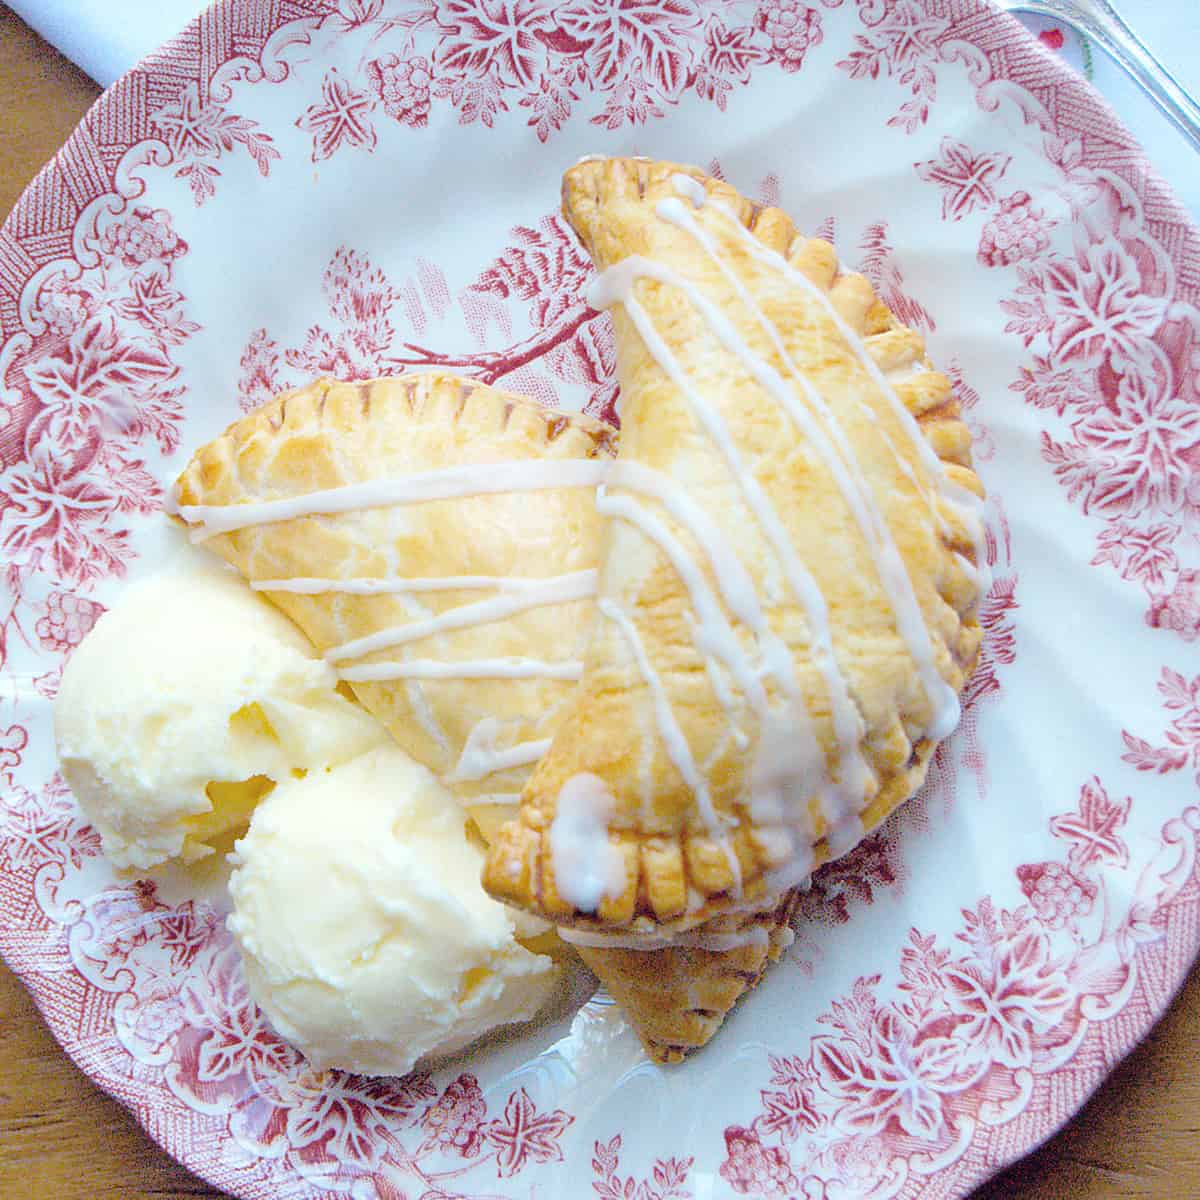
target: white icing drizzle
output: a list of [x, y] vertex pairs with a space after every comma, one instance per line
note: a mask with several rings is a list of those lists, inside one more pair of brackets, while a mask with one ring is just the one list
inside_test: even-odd
[[757, 239], [724, 203], [706, 196], [705, 203], [726, 220], [751, 257], [772, 268], [794, 286], [800, 288], [820, 304], [842, 337], [878, 388], [882, 391], [909, 437], [922, 463], [940, 491], [949, 483], [944, 464], [929, 444], [916, 420], [878, 365], [862, 340], [841, 315], [825, 292], [781, 255]]
[[[803, 702], [791, 652], [781, 638], [771, 630], [754, 584], [737, 554], [720, 529], [682, 487], [669, 476], [637, 462], [619, 459], [612, 463], [606, 487], [622, 487], [654, 500], [688, 531], [708, 560], [722, 598], [732, 614], [750, 629], [756, 639], [763, 662], [764, 673], [776, 679], [792, 706], [799, 707]], [[796, 724], [802, 737], [808, 722], [807, 714], [802, 711], [796, 714]], [[814, 753], [819, 749], [814, 736], [803, 743]]]
[[454, 466], [394, 479], [378, 479], [286, 498], [236, 505], [180, 505], [178, 511], [183, 520], [197, 527], [192, 531], [193, 541], [254, 526], [306, 517], [491, 494], [596, 487], [603, 481], [609, 460], [600, 459], [522, 460]]
[[569, 778], [558, 793], [555, 813], [548, 835], [555, 885], [559, 895], [580, 912], [595, 912], [603, 899], [619, 897], [625, 889], [626, 877], [623, 855], [609, 838], [608, 827], [616, 811], [615, 800], [604, 781], [595, 775], [584, 773]]
[[[423, 683], [416, 678], [398, 681], [419, 724], [437, 743], [445, 753], [450, 751], [450, 741], [430, 703]], [[405, 593], [397, 596], [396, 602], [410, 619], [427, 617], [429, 612], [415, 595]], [[391, 561], [393, 570], [396, 569], [395, 548], [394, 544], [386, 546], [385, 555]], [[340, 605], [335, 601], [333, 607], [337, 609]]]
[[957, 564], [971, 582], [979, 596], [983, 596], [990, 586], [990, 571], [986, 564], [981, 567], [961, 553], [954, 551], [954, 558]]
[[[991, 587], [992, 575], [987, 556], [987, 529], [983, 514], [984, 502], [979, 496], [965, 488], [950, 482], [947, 492], [958, 506], [959, 515], [967, 526], [975, 557], [976, 584], [982, 598]], [[958, 556], [963, 564], [969, 562], [962, 556]]]
[[908, 363], [904, 363], [883, 371], [884, 376], [893, 387], [903, 384], [926, 372], [927, 368], [923, 362], [918, 359]]
[[707, 202], [708, 198], [706, 189], [702, 183], [692, 177], [679, 173], [672, 175], [672, 185], [678, 193], [688, 198], [695, 208], [702, 208]]
[[725, 932], [715, 931], [711, 933], [684, 933], [677, 938], [675, 944], [685, 947], [698, 949], [710, 952], [724, 953], [734, 949], [750, 946], [769, 947], [770, 939], [767, 929], [760, 925], [752, 925], [745, 929]]
[[329, 649], [324, 656], [327, 662], [334, 663], [417, 641], [439, 634], [503, 620], [527, 610], [590, 598], [596, 594], [597, 571], [593, 568], [531, 583], [520, 590], [475, 603], [456, 607], [426, 619], [384, 629]]
[[656, 206], [659, 217], [687, 232], [698, 242], [769, 337], [779, 357], [800, 386], [808, 402], [828, 427], [828, 432], [797, 399], [784, 377], [761, 356], [757, 356], [720, 310], [706, 298], [697, 295], [694, 300], [703, 319], [722, 344], [739, 359], [761, 387], [779, 403], [830, 472], [865, 541], [896, 620], [897, 629], [915, 664], [931, 707], [930, 736], [941, 739], [957, 725], [961, 711], [957, 695], [938, 670], [934, 645], [909, 573], [838, 418], [789, 355], [777, 327], [771, 322], [737, 275], [723, 259], [715, 242], [678, 199], [667, 199]]
[[[919, 424], [895, 389], [894, 382], [879, 366], [863, 341], [846, 322], [827, 295], [784, 257], [758, 240], [726, 205], [694, 187], [695, 181], [678, 173], [672, 179], [673, 186], [698, 209], [706, 205], [727, 221], [735, 235], [742, 241], [751, 257], [780, 273], [792, 284], [803, 289], [820, 303], [866, 371], [883, 392], [920, 459], [932, 477], [936, 491], [954, 510], [978, 513], [978, 497], [950, 481], [945, 465], [930, 445]], [[880, 429], [885, 441], [903, 471], [922, 495], [927, 495], [920, 481], [885, 431]], [[978, 564], [986, 569], [986, 556], [983, 552], [983, 537], [974, 536]], [[932, 513], [945, 531], [945, 523], [935, 505], [930, 500]], [[866, 412], [874, 418], [873, 410], [860, 403]]]
[[811, 843], [796, 843], [792, 860], [763, 874], [764, 889], [772, 896], [779, 896], [794, 887], [809, 888], [812, 874], [818, 865], [815, 852]]
[[568, 943], [585, 947], [653, 951], [668, 948], [692, 948], [714, 952], [723, 952], [747, 946], [760, 946], [765, 948], [770, 945], [770, 933], [763, 924], [749, 924], [745, 928], [726, 930], [714, 929], [709, 931], [704, 925], [684, 932], [662, 935], [612, 932], [571, 928], [559, 928], [559, 936]]
[[663, 521], [643, 506], [628, 498], [609, 494], [604, 486], [597, 494], [597, 509], [601, 514], [622, 519], [636, 528], [662, 551], [688, 590], [697, 623], [695, 641], [698, 649], [707, 657], [715, 658], [725, 664], [753, 707], [760, 712], [766, 711], [767, 699], [762, 683], [715, 598], [699, 566]]
[[602, 597], [598, 602], [599, 611], [616, 626], [626, 641], [635, 664], [652, 697], [657, 727], [669, 757], [686, 785], [696, 798], [704, 820], [709, 829], [715, 832], [721, 829], [722, 823], [713, 806], [707, 783], [695, 764], [688, 741], [678, 723], [661, 680], [650, 662], [634, 624], [623, 610], [614, 602]]
[[[740, 751], [750, 746], [750, 739], [740, 725], [738, 718], [738, 701], [720, 665], [712, 655], [704, 655], [705, 670], [714, 693], [727, 718], [729, 736]], [[706, 775], [713, 764], [724, 751], [723, 743], [717, 743], [701, 767]], [[684, 615], [694, 642], [698, 644], [699, 628], [692, 611], [685, 611]]]
[[449, 749], [449, 740], [430, 704], [421, 681], [416, 678], [409, 678], [402, 681], [405, 695], [412, 710], [421, 726], [438, 744], [444, 751]]
[[305, 595], [332, 594], [370, 595], [479, 590], [495, 590], [505, 592], [519, 592], [537, 589], [569, 577], [565, 575], [536, 579], [486, 575], [462, 575], [464, 576], [361, 578], [337, 579], [306, 577], [252, 581], [251, 586], [256, 591], [274, 591]]
[[450, 782], [476, 781], [498, 772], [535, 763], [546, 753], [551, 743], [550, 739], [520, 743], [501, 749], [495, 745], [502, 729], [502, 723], [495, 717], [487, 717], [480, 720], [469, 733], [455, 768], [448, 778]]
[[860, 816], [853, 814], [832, 826], [827, 832], [825, 838], [830, 860], [835, 860], [842, 857], [857, 845], [865, 835], [866, 831]]
[[677, 521], [687, 529], [708, 559], [722, 597], [733, 614], [758, 635], [767, 628], [755, 585], [737, 554], [720, 529], [682, 487], [669, 476], [637, 462], [618, 459], [612, 463], [607, 486], [624, 488], [655, 500]]
[[758, 829], [778, 831], [788, 858], [802, 877], [814, 869], [812, 845], [816, 835], [809, 813], [809, 797], [817, 797], [828, 827], [837, 824], [858, 811], [864, 798], [861, 794], [853, 804], [824, 786], [826, 771], [823, 755], [795, 736], [793, 713], [771, 713], [763, 723], [750, 772], [751, 811]]
[[524, 658], [496, 658], [458, 661], [422, 660], [369, 664], [339, 669], [339, 677], [350, 682], [378, 682], [402, 679], [448, 680], [455, 679], [505, 679], [516, 680], [540, 678], [574, 682], [582, 677], [583, 664], [579, 661], [550, 662]]
[[738, 857], [730, 834], [726, 833], [721, 842], [721, 849], [727, 863], [733, 881], [730, 890], [734, 895], [741, 897], [743, 891], [743, 878], [740, 861]]
[[[831, 785], [843, 795], [838, 807], [853, 797], [860, 803], [868, 770], [859, 750], [862, 722], [834, 656], [826, 603], [821, 591], [797, 555], [784, 524], [756, 478], [744, 464], [740, 451], [720, 414], [693, 386], [633, 292], [633, 283], [643, 277], [684, 291], [694, 302], [696, 289], [664, 266], [633, 255], [608, 269], [592, 283], [588, 299], [592, 307], [603, 308], [620, 301], [652, 356], [683, 395], [689, 400], [693, 413], [726, 462], [746, 502], [758, 522], [808, 620], [813, 660], [827, 688], [841, 774]], [[810, 718], [797, 706], [796, 736], [818, 745]]]
[[[767, 897], [759, 896], [749, 901], [742, 899], [724, 906], [719, 915], [701, 924], [687, 925], [686, 919], [652, 926], [643, 924], [621, 929], [566, 927], [558, 928], [559, 936], [568, 943], [589, 947], [655, 950], [670, 947], [686, 947], [722, 951], [746, 945], [770, 946], [772, 933], [786, 945], [791, 945], [790, 929], [775, 926], [771, 915], [779, 903], [783, 892], [797, 886], [807, 890], [809, 882], [802, 880], [771, 891]], [[690, 908], [693, 912], [704, 904], [704, 898], [697, 893], [689, 895]]]

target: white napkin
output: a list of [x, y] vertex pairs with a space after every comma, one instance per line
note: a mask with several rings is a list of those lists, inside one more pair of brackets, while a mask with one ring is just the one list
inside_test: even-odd
[[6, 0], [9, 6], [32, 27], [103, 86], [107, 86], [144, 56], [181, 31], [187, 22], [207, 6], [207, 0]]
[[[6, 0], [17, 13], [97, 81], [106, 87], [137, 61], [183, 28], [187, 21], [208, 5], [206, 0]], [[1124, 73], [1093, 45], [1088, 51], [1071, 34], [1064, 58], [1077, 66], [1090, 55], [1090, 75], [1097, 88], [1113, 104], [1195, 216], [1200, 220], [1200, 171], [1196, 153]], [[1195, 0], [1117, 0], [1117, 6], [1160, 60], [1193, 95], [1200, 95], [1200, 4]], [[1030, 19], [1027, 23], [1037, 31], [1055, 23]]]

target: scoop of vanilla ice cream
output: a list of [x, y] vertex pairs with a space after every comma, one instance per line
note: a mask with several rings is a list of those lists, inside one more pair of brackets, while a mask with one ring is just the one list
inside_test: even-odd
[[72, 655], [65, 669], [55, 707], [56, 738], [62, 771], [87, 816], [100, 832], [106, 854], [117, 867], [147, 869], [174, 857], [189, 861], [210, 853], [212, 839], [244, 828], [253, 807], [274, 785], [301, 773], [345, 761], [388, 739], [375, 719], [338, 691], [334, 669], [318, 658], [303, 634], [237, 577], [219, 566], [188, 564], [130, 586]]
[[479, 882], [483, 855], [467, 838], [464, 811], [433, 775], [397, 748], [387, 746], [327, 771], [281, 785], [255, 810], [248, 834], [236, 844], [230, 888], [235, 908], [227, 924], [240, 945], [251, 993], [279, 1033], [301, 1050], [317, 1069], [336, 1067], [368, 1074], [404, 1074], [421, 1058], [455, 1052], [499, 1025], [531, 1019], [546, 1002], [558, 975], [553, 962], [516, 942], [511, 912], [485, 894]]

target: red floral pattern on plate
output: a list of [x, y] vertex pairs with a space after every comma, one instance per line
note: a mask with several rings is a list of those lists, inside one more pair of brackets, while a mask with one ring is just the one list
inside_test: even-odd
[[376, 144], [376, 133], [368, 114], [373, 102], [366, 93], [357, 91], [335, 69], [331, 69], [322, 81], [322, 99], [309, 107], [296, 123], [298, 127], [311, 133], [313, 140], [312, 159], [314, 163], [329, 158], [341, 148], [348, 147], [372, 151]]
[[672, 1157], [655, 1160], [650, 1178], [639, 1180], [632, 1176], [623, 1179], [617, 1173], [620, 1163], [622, 1136], [616, 1133], [607, 1143], [595, 1142], [591, 1166], [597, 1178], [592, 1184], [592, 1190], [603, 1200], [691, 1200], [693, 1194], [688, 1186], [688, 1180], [694, 1161], [691, 1157], [680, 1159]]
[[[978, 256], [982, 265], [1015, 270], [1017, 287], [1003, 305], [1010, 318], [1005, 329], [1038, 350], [1011, 386], [1035, 407], [1051, 409], [1068, 423], [1068, 437], [1042, 432], [1042, 453], [1071, 499], [1103, 519], [1094, 564], [1110, 563], [1124, 578], [1142, 583], [1149, 601], [1147, 623], [1192, 639], [1200, 626], [1195, 570], [1180, 555], [1183, 546], [1195, 562], [1200, 544], [1200, 403], [1200, 311], [1180, 294], [1175, 270], [1163, 246], [1150, 235], [1136, 190], [1114, 173], [1087, 169], [1083, 140], [1060, 137], [1047, 113], [1031, 95], [1022, 101], [1030, 121], [1042, 127], [1045, 157], [1057, 170], [1058, 205], [1071, 220], [1053, 219], [1021, 189], [1002, 198], [995, 189], [1012, 156], [975, 150], [949, 136], [942, 139], [938, 158], [915, 164], [917, 176], [941, 188], [943, 217], [958, 221], [978, 210], [989, 214], [980, 233]], [[921, 99], [905, 103], [899, 123], [909, 131], [926, 121], [936, 97], [936, 64], [954, 57], [971, 61], [980, 102], [993, 107], [988, 59], [956, 39], [948, 21], [913, 0], [858, 0], [871, 34], [859, 37], [859, 49], [839, 65], [855, 78], [895, 75]]]
[[272, 163], [280, 158], [272, 137], [260, 129], [255, 122], [228, 112], [224, 106], [216, 102], [217, 89], [211, 85], [207, 96], [203, 94], [199, 80], [191, 80], [184, 86], [177, 99], [151, 114], [149, 118], [151, 127], [167, 146], [176, 165], [175, 176], [188, 182], [196, 204], [200, 206], [216, 194], [216, 183], [222, 171], [214, 164], [224, 156], [240, 148], [246, 152], [262, 175], [269, 174]]
[[1189, 587], [1197, 555], [1200, 515], [1196, 494], [1196, 463], [1200, 458], [1200, 409], [1195, 348], [1200, 342], [1200, 312], [1172, 295], [1172, 273], [1161, 252], [1145, 240], [1135, 198], [1121, 181], [1111, 177], [1098, 182], [1070, 254], [1057, 251], [1056, 239], [1027, 265], [1013, 261], [1018, 287], [1002, 305], [1011, 317], [1006, 327], [1037, 351], [1012, 387], [1032, 406], [1053, 411], [1066, 427], [1065, 435], [1043, 430], [1040, 450], [1069, 497], [1101, 522], [1093, 564], [1112, 566], [1124, 578], [1142, 585], [1148, 600], [1147, 623], [1192, 638], [1197, 621]]
[[[144, 456], [146, 443], [160, 455], [177, 449], [185, 392], [174, 355], [201, 327], [187, 316], [185, 298], [172, 286], [176, 265], [189, 251], [166, 211], [135, 205], [119, 216], [99, 212], [75, 231], [81, 259], [56, 262], [25, 294], [25, 329], [0, 346], [0, 403], [5, 422], [0, 444], [0, 543], [5, 557], [10, 608], [0, 627], [0, 661], [4, 663], [26, 589], [45, 596], [31, 629], [45, 649], [65, 653], [81, 639], [104, 609], [80, 592], [106, 576], [123, 573], [131, 560], [130, 525], [134, 517], [156, 511], [163, 493]], [[52, 693], [57, 685], [48, 671], [39, 690]]]
[[[823, 37], [821, 9], [798, 0], [767, 0], [710, 5], [691, 0], [577, 0], [553, 5], [541, 0], [430, 0], [399, 15], [382, 0], [354, 0], [341, 6], [328, 20], [344, 35], [356, 37], [363, 46], [360, 80], [345, 79], [335, 71], [325, 74], [321, 101], [309, 107], [296, 123], [313, 135], [312, 161], [325, 160], [344, 146], [371, 149], [377, 137], [375, 114], [416, 128], [428, 124], [441, 104], [450, 106], [460, 124], [493, 127], [505, 115], [526, 109], [525, 123], [542, 143], [563, 128], [582, 100], [593, 110], [588, 121], [610, 131], [662, 117], [690, 93], [724, 111], [734, 90], [749, 85], [753, 69], [768, 64], [794, 74]], [[385, 36], [399, 48], [373, 58], [370, 47]], [[829, 8], [843, 0], [820, 0]]]
[[1200, 674], [1190, 680], [1168, 668], [1164, 668], [1158, 687], [1165, 707], [1172, 716], [1165, 735], [1166, 745], [1156, 745], [1123, 731], [1127, 752], [1121, 757], [1139, 770], [1161, 774], [1191, 768], [1195, 771], [1196, 782], [1200, 786]]
[[[913, 928], [901, 956], [897, 997], [880, 1003], [880, 975], [860, 978], [849, 995], [821, 1019], [835, 1031], [813, 1039], [810, 1057], [772, 1058], [770, 1085], [761, 1092], [762, 1110], [749, 1127], [729, 1127], [723, 1173], [738, 1191], [786, 1189], [772, 1182], [785, 1169], [798, 1174], [803, 1194], [836, 1197], [862, 1195], [855, 1188], [896, 1186], [883, 1194], [917, 1196], [924, 1185], [926, 1156], [942, 1165], [958, 1159], [970, 1146], [962, 1131], [1002, 1125], [1029, 1111], [1030, 1101], [1078, 1047], [1091, 1022], [1127, 1001], [1139, 955], [1164, 937], [1156, 898], [1176, 892], [1195, 864], [1196, 809], [1168, 827], [1159, 875], [1149, 869], [1125, 904], [1115, 905], [1108, 867], [1124, 868], [1129, 853], [1120, 835], [1132, 802], [1113, 803], [1098, 779], [1082, 786], [1077, 810], [1052, 818], [1049, 830], [1067, 845], [1067, 860], [1016, 868], [1033, 906], [998, 910], [989, 897], [964, 912], [958, 951]], [[1105, 892], [1104, 918], [1084, 921], [1092, 909], [1042, 905], [1037, 882], [1049, 872], [1085, 879], [1092, 895]], [[914, 1137], [927, 1148], [907, 1162], [896, 1151]], [[866, 1152], [875, 1166], [868, 1181], [855, 1170]], [[788, 1157], [792, 1145], [804, 1148], [800, 1158]]]
[[[879, 0], [702, 4], [695, 0], [424, 0], [229, 0], [110, 91], [0, 231], [0, 537], [7, 559], [0, 639], [8, 711], [0, 716], [0, 946], [71, 1053], [189, 1165], [237, 1195], [374, 1199], [526, 1193], [591, 1167], [595, 1194], [653, 1200], [686, 1196], [697, 1166], [729, 1193], [837, 1199], [960, 1194], [1060, 1123], [1158, 1013], [1197, 950], [1196, 809], [1187, 802], [1200, 768], [1196, 679], [1157, 663], [1165, 730], [1128, 729], [1068, 786], [1029, 861], [1001, 864], [953, 922], [902, 931], [872, 970], [833, 992], [816, 1026], [785, 1026], [768, 1053], [740, 1045], [737, 1085], [712, 1092], [716, 1126], [684, 1145], [563, 1084], [564, 1057], [586, 1078], [628, 1051], [628, 1035], [590, 1004], [560, 1042], [505, 1073], [485, 1054], [461, 1071], [383, 1081], [312, 1072], [253, 1007], [220, 915], [202, 903], [166, 904], [151, 885], [115, 882], [50, 759], [45, 708], [63, 661], [104, 609], [95, 592], [131, 564], [186, 413], [208, 400], [192, 386], [195, 350], [222, 314], [192, 310], [202, 235], [194, 206], [239, 203], [250, 180], [300, 182], [438, 137], [451, 147], [460, 122], [529, 148], [579, 129], [656, 139], [656, 119], [732, 121], [742, 93], [787, 107], [776, 87], [814, 85], [818, 61], [846, 93], [899, 91], [899, 107], [879, 136], [919, 142], [906, 167], [937, 231], [1001, 286], [1013, 366], [1010, 397], [1039, 432], [1043, 471], [1065, 513], [1095, 530], [1094, 568], [1114, 570], [1145, 612], [1127, 638], [1166, 656], [1200, 636], [1197, 234], [1140, 161], [1092, 95], [977, 1]], [[616, 400], [609, 321], [585, 305], [586, 262], [560, 222], [533, 209], [463, 277], [425, 259], [385, 263], [367, 237], [341, 231], [326, 250], [323, 294], [302, 334], [251, 321], [237, 333], [244, 404], [319, 370], [359, 377], [419, 365], [445, 365], [611, 418]], [[1017, 593], [1008, 514], [992, 497], [987, 548], [997, 576], [980, 612], [988, 634], [959, 735], [936, 754], [924, 797], [815, 882], [791, 964], [799, 966], [830, 924], [850, 949], [857, 915], [885, 889], [911, 886], [907, 860], [975, 795], [995, 793], [1006, 763], [984, 753], [980, 722], [1001, 724], [1022, 627], [1045, 597]], [[902, 318], [936, 338], [950, 318], [900, 262], [908, 234], [892, 216], [850, 236], [848, 252]], [[1004, 468], [1002, 400], [972, 358], [944, 363], [988, 473]], [[702, 1080], [753, 1013], [766, 1018], [788, 968], [774, 974], [706, 1055], [673, 1078]], [[945, 96], [974, 95], [981, 121], [953, 139], [930, 134], [930, 116]], [[770, 175], [760, 198], [777, 203], [781, 182]]]
[[964, 144], [947, 137], [942, 139], [939, 157], [916, 165], [917, 174], [923, 179], [936, 184], [942, 189], [942, 214], [945, 219], [958, 221], [979, 207], [993, 205], [997, 199], [995, 185], [1003, 176], [1012, 157], [1002, 153], [975, 153]]

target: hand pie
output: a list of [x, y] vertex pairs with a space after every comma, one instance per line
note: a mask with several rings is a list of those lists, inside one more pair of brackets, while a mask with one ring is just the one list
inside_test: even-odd
[[946, 377], [929, 367], [921, 337], [897, 323], [862, 276], [842, 272], [828, 243], [802, 237], [780, 209], [756, 207], [730, 187], [688, 168], [644, 159], [584, 160], [564, 176], [563, 211], [600, 270], [590, 302], [613, 311], [621, 392], [622, 442], [596, 504], [609, 522], [594, 626], [580, 683], [522, 794], [519, 818], [502, 827], [489, 854], [484, 883], [493, 895], [564, 925], [622, 937], [673, 936], [722, 912], [768, 907], [823, 860], [844, 852], [921, 784], [932, 749], [958, 722], [958, 694], [977, 657], [982, 527], [968, 436]]
[[482, 825], [491, 826], [515, 799], [579, 676], [581, 654], [592, 615], [601, 528], [593, 497], [600, 465], [610, 457], [616, 432], [584, 417], [564, 417], [519, 397], [450, 376], [428, 374], [353, 384], [322, 380], [274, 400], [237, 423], [196, 454], [177, 484], [180, 515], [208, 538], [206, 543], [295, 621], [404, 750], [448, 782]]
[[[594, 469], [615, 447], [616, 433], [584, 418], [551, 413], [524, 399], [451, 376], [420, 375], [350, 385], [323, 380], [270, 402], [198, 452], [178, 483], [179, 514], [198, 532], [213, 531], [205, 542], [286, 612], [325, 653], [353, 640], [399, 630], [426, 631], [425, 636], [338, 659], [347, 684], [411, 755], [452, 784], [487, 841], [508, 815], [575, 682], [579, 654], [593, 613], [591, 598], [569, 599], [511, 611], [494, 601], [521, 597], [520, 580], [575, 577], [599, 566], [602, 526], [594, 504]], [[645, 952], [581, 946], [578, 951], [618, 1000], [653, 1058], [672, 1061], [705, 1042], [787, 939], [787, 906], [697, 934], [688, 945]], [[472, 493], [472, 486], [495, 486], [512, 463], [522, 464], [520, 483], [560, 481], [568, 487]], [[462, 609], [492, 602], [479, 624], [461, 623]], [[362, 490], [373, 481], [393, 487], [392, 497]], [[453, 611], [460, 613], [435, 631], [428, 624]], [[406, 668], [394, 678], [358, 678], [392, 674], [389, 662]], [[439, 486], [444, 499], [415, 502]], [[339, 489], [345, 508], [330, 500], [328, 489]]]

